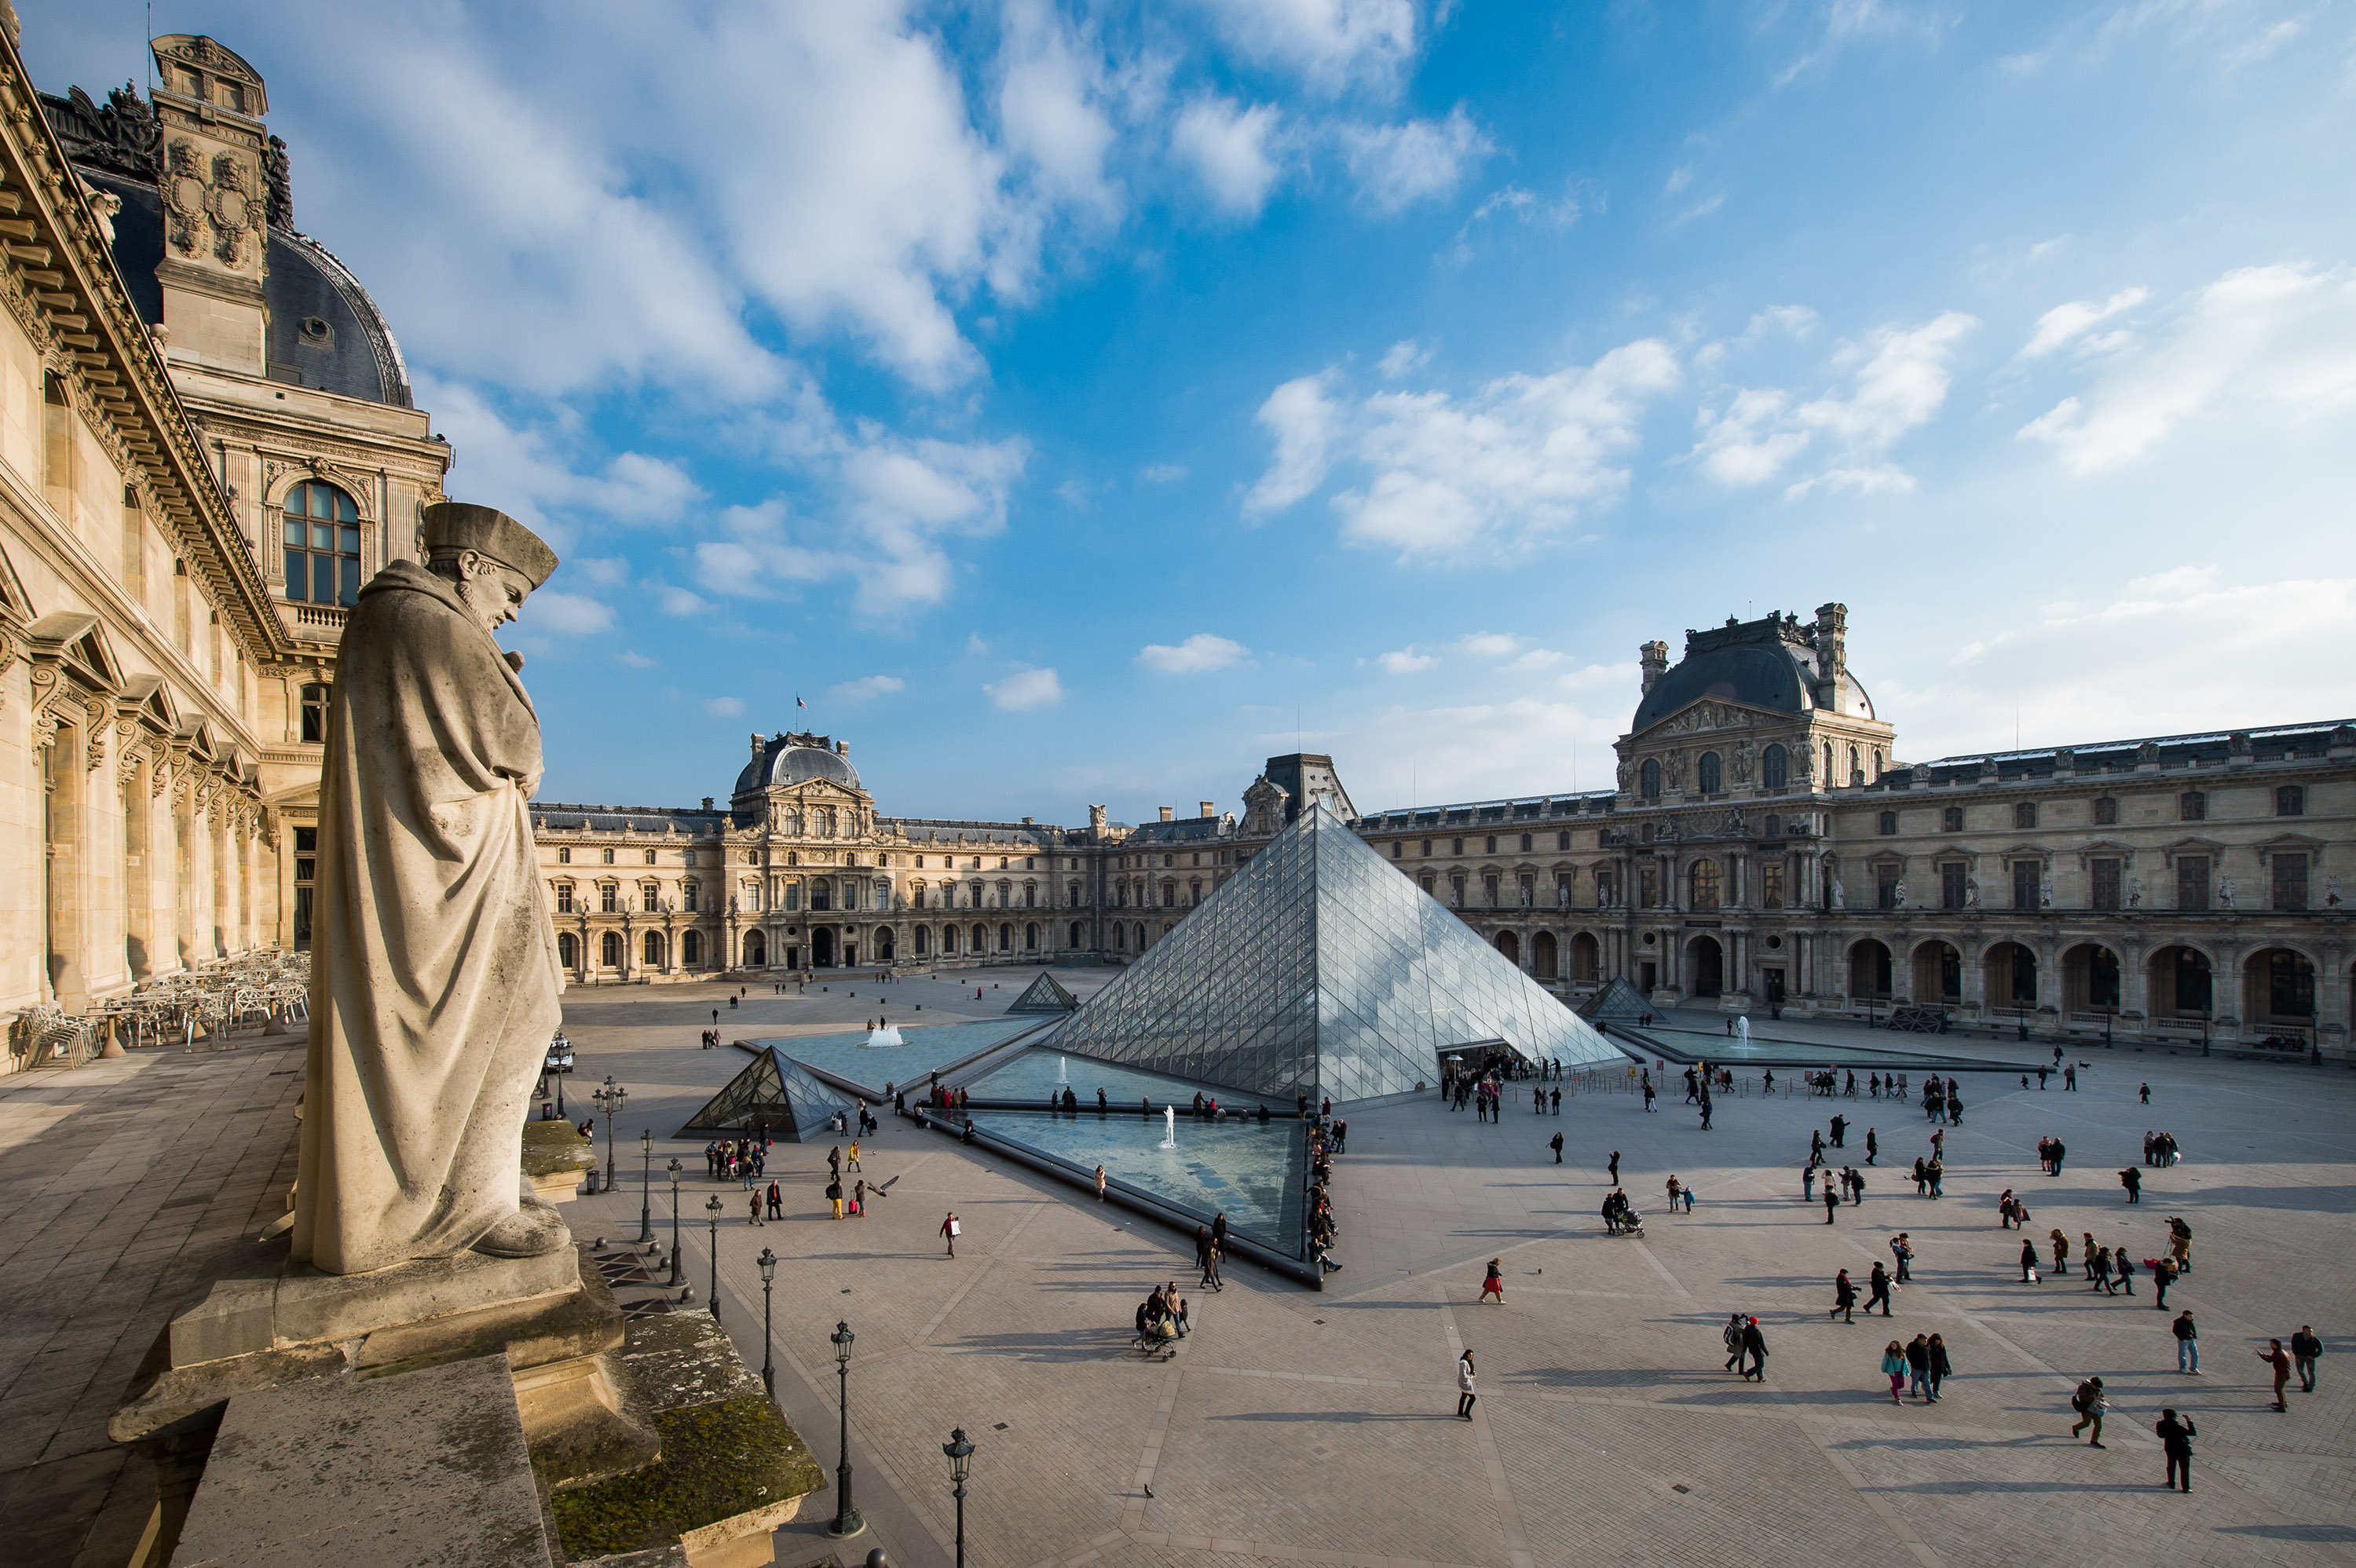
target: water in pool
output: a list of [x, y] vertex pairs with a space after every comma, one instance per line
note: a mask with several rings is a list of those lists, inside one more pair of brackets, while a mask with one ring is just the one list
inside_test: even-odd
[[[1178, 1100], [1155, 1099], [1151, 1115], [1141, 1115], [1132, 1097], [1127, 1110], [1101, 1115], [1093, 1108], [1093, 1088], [1088, 1106], [1077, 1115], [974, 1110], [976, 1126], [1088, 1175], [1101, 1163], [1111, 1180], [1144, 1192], [1207, 1221], [1223, 1210], [1232, 1231], [1288, 1255], [1300, 1256], [1302, 1246], [1301, 1200], [1305, 1184], [1306, 1127], [1296, 1118], [1274, 1118], [1264, 1125], [1250, 1118], [1211, 1125], [1184, 1115], [1193, 1090]], [[1165, 1129], [1164, 1105], [1180, 1105], [1174, 1150], [1161, 1149]]]

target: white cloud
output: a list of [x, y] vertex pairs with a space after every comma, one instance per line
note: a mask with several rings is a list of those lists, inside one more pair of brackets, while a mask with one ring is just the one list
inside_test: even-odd
[[1569, 661], [1572, 655], [1539, 647], [1533, 647], [1525, 651], [1504, 667], [1506, 671], [1517, 673], [1534, 672], [1549, 668]]
[[1249, 651], [1238, 642], [1207, 633], [1197, 633], [1175, 645], [1147, 645], [1137, 656], [1137, 662], [1164, 674], [1187, 674], [1211, 671], [1231, 667], [1245, 658]]
[[1291, 67], [1313, 87], [1332, 92], [1355, 80], [1387, 85], [1417, 50], [1416, 9], [1411, 0], [1201, 0], [1220, 34], [1231, 46], [1255, 60]]
[[1139, 476], [1142, 482], [1152, 485], [1168, 485], [1183, 480], [1188, 476], [1189, 471], [1184, 465], [1167, 464], [1157, 464], [1149, 465], [1141, 470]]
[[656, 667], [658, 661], [631, 650], [623, 650], [615, 656], [617, 661], [629, 667], [639, 669]]
[[1456, 646], [1463, 652], [1476, 657], [1503, 658], [1515, 654], [1522, 646], [1522, 639], [1511, 635], [1480, 633], [1469, 635], [1460, 639]]
[[1674, 196], [1681, 192], [1690, 184], [1694, 171], [1690, 165], [1681, 165], [1672, 170], [1665, 182], [1664, 196]]
[[2171, 335], [2110, 356], [2085, 393], [2066, 398], [2019, 433], [2054, 445], [2066, 469], [2083, 475], [2129, 466], [2186, 422], [2243, 412], [2302, 420], [2356, 402], [2356, 268], [2283, 264], [2231, 271], [2200, 292], [2182, 311]]
[[1377, 361], [1376, 371], [1384, 379], [1397, 379], [1419, 368], [1431, 359], [1433, 350], [1411, 339], [1403, 339], [1391, 347]]
[[656, 590], [659, 606], [665, 613], [681, 617], [694, 615], [707, 611], [711, 608], [708, 603], [690, 591], [674, 585], [664, 585]]
[[1275, 453], [1270, 466], [1243, 499], [1243, 510], [1248, 517], [1284, 509], [1322, 485], [1327, 471], [1328, 447], [1336, 411], [1327, 398], [1325, 374], [1298, 378], [1275, 388], [1258, 411], [1257, 421], [1275, 437]]
[[723, 696], [705, 699], [702, 705], [708, 712], [720, 717], [730, 717], [743, 715], [745, 704], [738, 698]]
[[2079, 337], [2099, 323], [2143, 303], [2150, 297], [2150, 289], [2137, 286], [2118, 292], [2104, 302], [2072, 301], [2054, 307], [2041, 315], [2030, 337], [2019, 353], [2021, 358], [2042, 357]]
[[614, 621], [614, 610], [603, 603], [583, 596], [543, 589], [530, 594], [524, 612], [530, 618], [530, 630], [575, 636], [610, 630]]
[[1026, 165], [1031, 185], [1053, 197], [1101, 217], [1113, 216], [1121, 203], [1104, 169], [1117, 135], [1103, 105], [1108, 91], [1100, 52], [1076, 35], [1044, 0], [1012, 0], [1007, 8], [997, 109], [1002, 141], [1010, 153]]
[[997, 682], [985, 684], [983, 689], [998, 709], [1012, 711], [1027, 711], [1060, 704], [1065, 695], [1055, 670], [1051, 667], [1020, 670]]
[[851, 703], [865, 702], [880, 697], [897, 693], [905, 689], [905, 683], [902, 678], [887, 675], [873, 675], [838, 684], [830, 688], [830, 695], [841, 701]]
[[1411, 644], [1408, 648], [1382, 653], [1376, 661], [1385, 672], [1395, 676], [1415, 673], [1430, 667], [1438, 661], [1435, 656], [1419, 653]]
[[1346, 165], [1358, 186], [1361, 198], [1376, 211], [1395, 212], [1420, 199], [1451, 194], [1474, 165], [1495, 150], [1494, 145], [1459, 105], [1443, 120], [1413, 120], [1393, 125], [1343, 125], [1339, 132]]
[[566, 566], [581, 571], [594, 581], [604, 586], [623, 586], [630, 581], [630, 564], [626, 558], [618, 557], [607, 558], [574, 558], [565, 562]]
[[1172, 132], [1173, 148], [1181, 159], [1191, 167], [1215, 206], [1229, 217], [1248, 219], [1258, 216], [1283, 169], [1284, 140], [1281, 111], [1269, 104], [1245, 106], [1225, 97], [1210, 96], [1195, 100], [1180, 112]]
[[[1850, 371], [1854, 379], [1846, 396], [1828, 393], [1803, 401], [1785, 388], [1736, 388], [1722, 405], [1704, 404], [1696, 416], [1701, 437], [1688, 454], [1710, 478], [1731, 486], [1755, 485], [1774, 479], [1804, 453], [1822, 446], [1829, 454], [1826, 467], [1787, 486], [1786, 496], [1794, 500], [1818, 489], [1866, 493], [1911, 489], [1912, 476], [1879, 459], [1906, 433], [1930, 421], [1944, 404], [1952, 379], [1952, 362], [1959, 342], [1977, 325], [1972, 316], [1949, 311], [1919, 327], [1881, 327], [1858, 342], [1841, 344], [1832, 367]], [[1815, 325], [1814, 314], [1788, 307], [1756, 317], [1743, 338], [1753, 340], [1767, 329], [1804, 334]]]
[[1279, 435], [1276, 460], [1246, 501], [1247, 511], [1277, 509], [1312, 492], [1324, 478], [1329, 446], [1338, 446], [1363, 474], [1362, 483], [1333, 499], [1347, 542], [1398, 550], [1402, 558], [1515, 547], [1559, 528], [1588, 510], [1611, 504], [1624, 491], [1630, 475], [1616, 460], [1636, 443], [1638, 416], [1648, 400], [1678, 385], [1680, 373], [1674, 353], [1658, 339], [1642, 339], [1608, 352], [1590, 366], [1573, 366], [1541, 377], [1519, 374], [1497, 378], [1462, 400], [1444, 392], [1376, 392], [1344, 407], [1326, 400], [1320, 377], [1285, 384], [1263, 405], [1260, 421]]

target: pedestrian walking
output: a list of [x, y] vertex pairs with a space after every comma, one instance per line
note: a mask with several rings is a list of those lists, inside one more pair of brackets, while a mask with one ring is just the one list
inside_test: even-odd
[[1672, 1172], [1665, 1182], [1668, 1210], [1674, 1214], [1678, 1209], [1682, 1190], [1682, 1187], [1678, 1178]]
[[2134, 1295], [2132, 1281], [2135, 1266], [2126, 1248], [2121, 1246], [2114, 1251], [2114, 1268], [2118, 1286], [2130, 1297]]
[[767, 1186], [766, 1198], [768, 1218], [775, 1220], [782, 1220], [782, 1192], [779, 1185], [773, 1181]]
[[2151, 1269], [2157, 1296], [2156, 1307], [2165, 1311], [2167, 1291], [2177, 1276], [2178, 1272], [2172, 1259], [2164, 1257], [2146, 1261]]
[[2273, 1370], [2274, 1410], [2286, 1412], [2286, 1386], [2292, 1371], [2290, 1357], [2286, 1353], [2280, 1339], [2272, 1339], [2267, 1349], [2256, 1352], [2257, 1357]]
[[1945, 1378], [1951, 1374], [1952, 1367], [1942, 1335], [1934, 1332], [1930, 1338], [1927, 1349], [1929, 1401], [1934, 1403], [1941, 1399], [1940, 1389]]
[[1869, 1166], [1874, 1165], [1878, 1151], [1878, 1138], [1876, 1129], [1869, 1127], [1866, 1138], [1867, 1162]]
[[1846, 1269], [1840, 1269], [1835, 1281], [1836, 1302], [1828, 1311], [1828, 1317], [1844, 1317], [1848, 1323], [1854, 1323], [1854, 1309], [1857, 1299], [1857, 1290]]
[[1472, 1419], [1472, 1412], [1477, 1401], [1476, 1385], [1476, 1371], [1472, 1349], [1468, 1346], [1460, 1355], [1457, 1370], [1457, 1379], [1460, 1394], [1458, 1418], [1469, 1421]]
[[1548, 1142], [1554, 1155], [1554, 1163], [1560, 1165], [1562, 1161], [1562, 1153], [1565, 1141], [1561, 1133], [1557, 1131]]
[[2199, 1375], [2198, 1329], [2191, 1311], [2188, 1307], [2171, 1322], [2171, 1331], [2178, 1344], [2179, 1372]]
[[2188, 1417], [2179, 1419], [2174, 1408], [2165, 1408], [2154, 1430], [2162, 1442], [2166, 1467], [2163, 1489], [2180, 1485], [2181, 1491], [2189, 1494], [2191, 1450], [2190, 1439], [2197, 1434], [2197, 1425]]
[[938, 1232], [947, 1239], [947, 1256], [954, 1258], [955, 1241], [961, 1232], [961, 1225], [954, 1211], [948, 1211]]
[[1498, 1305], [1503, 1305], [1504, 1288], [1501, 1272], [1501, 1259], [1492, 1258], [1486, 1268], [1480, 1301], [1484, 1303], [1494, 1295]]
[[2150, 1104], [2150, 1090], [2147, 1083], [2143, 1083], [2140, 1086], [2139, 1099], [2141, 1104]]
[[1904, 1346], [1896, 1339], [1887, 1344], [1881, 1359], [1881, 1370], [1889, 1381], [1890, 1393], [1893, 1403], [1902, 1404], [1901, 1392], [1909, 1368], [1909, 1363]]
[[1928, 1400], [1929, 1346], [1926, 1335], [1919, 1332], [1904, 1348], [1904, 1357], [1910, 1378], [1909, 1393]]
[[1814, 1185], [1816, 1168], [1813, 1162], [1804, 1168], [1803, 1173], [1804, 1189], [1804, 1201], [1814, 1201]]
[[2301, 1380], [2302, 1392], [2314, 1392], [2317, 1381], [2317, 1360], [2322, 1351], [2321, 1342], [2308, 1325], [2302, 1325], [2290, 1342], [2290, 1349], [2295, 1368]]
[[1559, 1117], [1562, 1099], [1562, 1091], [1558, 1085], [1550, 1092], [1551, 1114], [1556, 1116]]
[[1094, 1180], [1096, 1194], [1100, 1201], [1105, 1201], [1108, 1184], [1108, 1177], [1105, 1168], [1100, 1164], [1095, 1168]]
[[843, 1189], [838, 1177], [830, 1179], [824, 1191], [830, 1203], [832, 1219], [839, 1220], [844, 1218]]
[[1845, 1172], [1847, 1184], [1850, 1189], [1850, 1200], [1853, 1204], [1861, 1204], [1867, 1184], [1862, 1173], [1853, 1168], [1849, 1168]]
[[1764, 1381], [1764, 1364], [1768, 1352], [1758, 1318], [1753, 1316], [1747, 1318], [1743, 1327], [1741, 1339], [1742, 1351], [1750, 1359], [1741, 1374], [1745, 1381]]
[[2082, 1259], [2085, 1277], [2091, 1280], [2094, 1276], [2099, 1250], [2091, 1232], [2083, 1232], [2082, 1237], [2083, 1242]]
[[1743, 1359], [1745, 1316], [1739, 1312], [1730, 1315], [1729, 1325], [1722, 1330], [1722, 1342], [1730, 1353], [1724, 1366], [1726, 1371], [1734, 1371]]
[[2102, 1290], [2106, 1295], [2112, 1294], [2110, 1276], [2112, 1255], [2110, 1248], [2098, 1248], [2092, 1257], [2089, 1273], [2092, 1283], [2091, 1288]]
[[1900, 1232], [1890, 1243], [1895, 1262], [1895, 1282], [1901, 1285], [1911, 1282], [1911, 1263], [1914, 1255], [1908, 1232]]
[[2038, 1269], [2040, 1262], [2032, 1239], [2024, 1238], [2021, 1244], [2020, 1261], [2021, 1283], [2038, 1283]]
[[845, 1171], [857, 1171], [862, 1169], [860, 1160], [860, 1143], [856, 1137], [850, 1143], [844, 1168]]
[[2069, 1434], [2074, 1438], [2080, 1431], [2092, 1426], [2089, 1445], [2100, 1448], [2105, 1446], [2101, 1441], [2103, 1416], [2107, 1408], [2102, 1378], [2092, 1377], [2081, 1382], [2072, 1398], [2072, 1407], [2080, 1416]]
[[2126, 1168], [2119, 1172], [2120, 1182], [2127, 1193], [2127, 1203], [2138, 1203], [2141, 1180], [2140, 1170], [2136, 1168]]
[[2052, 1253], [2052, 1266], [2057, 1277], [2066, 1277], [2069, 1265], [2070, 1243], [2066, 1234], [2057, 1227], [2050, 1230], [2049, 1236]]
[[759, 1189], [754, 1189], [749, 1193], [749, 1223], [756, 1227], [764, 1225], [763, 1210], [763, 1195]]
[[1869, 1316], [1876, 1302], [1880, 1304], [1883, 1317], [1890, 1316], [1891, 1302], [1890, 1276], [1882, 1264], [1877, 1260], [1872, 1265], [1869, 1280], [1869, 1293], [1866, 1307]]

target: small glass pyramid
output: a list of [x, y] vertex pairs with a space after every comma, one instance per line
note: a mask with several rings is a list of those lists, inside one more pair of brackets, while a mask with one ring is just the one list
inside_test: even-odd
[[1654, 1012], [1654, 1007], [1636, 987], [1623, 976], [1614, 976], [1609, 984], [1578, 1009], [1580, 1016], [1590, 1020], [1633, 1021]]
[[1008, 1014], [1055, 1014], [1074, 1011], [1080, 1006], [1077, 999], [1049, 974], [1042, 973], [1006, 1010]]
[[680, 1136], [767, 1133], [779, 1140], [799, 1142], [804, 1135], [820, 1133], [836, 1114], [851, 1110], [851, 1102], [771, 1048], [764, 1049], [743, 1072], [709, 1102], [680, 1130]]
[[1207, 901], [1065, 1023], [1053, 1039], [1054, 1049], [1288, 1101], [1301, 1093], [1345, 1104], [1406, 1093], [1439, 1081], [1443, 1059], [1453, 1047], [1501, 1040], [1525, 1057], [1574, 1063], [1625, 1061], [1623, 1054], [1373, 850], [1320, 801], [1312, 804]]

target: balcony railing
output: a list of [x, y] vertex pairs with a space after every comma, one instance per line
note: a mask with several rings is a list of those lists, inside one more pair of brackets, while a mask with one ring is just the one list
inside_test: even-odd
[[343, 606], [285, 601], [279, 603], [281, 616], [294, 635], [305, 640], [332, 642], [339, 640], [348, 615], [348, 610]]

